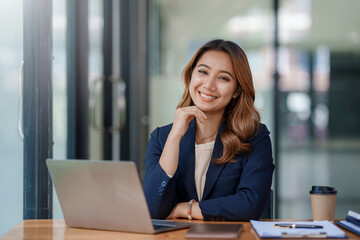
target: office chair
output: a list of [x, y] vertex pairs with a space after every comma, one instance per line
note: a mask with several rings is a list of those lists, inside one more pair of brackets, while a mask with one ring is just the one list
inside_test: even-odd
[[261, 219], [274, 219], [273, 210], [273, 194], [274, 194], [272, 189], [271, 188], [269, 195], [267, 202], [267, 203], [263, 212], [260, 218]]

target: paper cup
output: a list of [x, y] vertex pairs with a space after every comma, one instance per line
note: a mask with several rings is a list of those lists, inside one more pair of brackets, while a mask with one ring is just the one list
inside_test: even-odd
[[316, 221], [320, 221], [324, 220], [333, 221], [335, 217], [336, 197], [337, 192], [334, 188], [326, 186], [312, 186], [312, 190], [310, 191], [311, 197], [311, 204], [313, 220]]

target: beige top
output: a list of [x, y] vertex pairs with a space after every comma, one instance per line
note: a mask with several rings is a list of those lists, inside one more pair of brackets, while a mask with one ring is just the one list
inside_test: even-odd
[[206, 174], [212, 157], [212, 153], [214, 148], [215, 143], [215, 139], [214, 141], [208, 143], [200, 144], [195, 144], [195, 182], [198, 198], [200, 202], [202, 200], [206, 179]]

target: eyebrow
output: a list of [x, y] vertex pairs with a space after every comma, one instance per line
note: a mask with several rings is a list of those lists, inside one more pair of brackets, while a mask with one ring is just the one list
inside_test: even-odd
[[[209, 69], [211, 69], [211, 67], [205, 64], [200, 64], [196, 67], [201, 67], [201, 66], [205, 67]], [[225, 70], [221, 70], [219, 71], [225, 73], [229, 75], [233, 78], [234, 78], [231, 73]]]

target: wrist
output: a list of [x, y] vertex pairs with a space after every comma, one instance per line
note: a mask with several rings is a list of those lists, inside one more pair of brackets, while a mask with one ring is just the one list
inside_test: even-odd
[[194, 204], [193, 202], [192, 209], [192, 218], [195, 219], [203, 220], [203, 216], [200, 208], [199, 202], [195, 202]]
[[171, 130], [168, 136], [167, 141], [179, 141], [179, 143], [182, 138], [184, 136], [180, 134], [175, 132], [172, 130]]
[[186, 214], [188, 219], [191, 220], [192, 220], [192, 209], [193, 205], [195, 202], [194, 198], [193, 200], [192, 198], [188, 203], [187, 207], [187, 211]]

